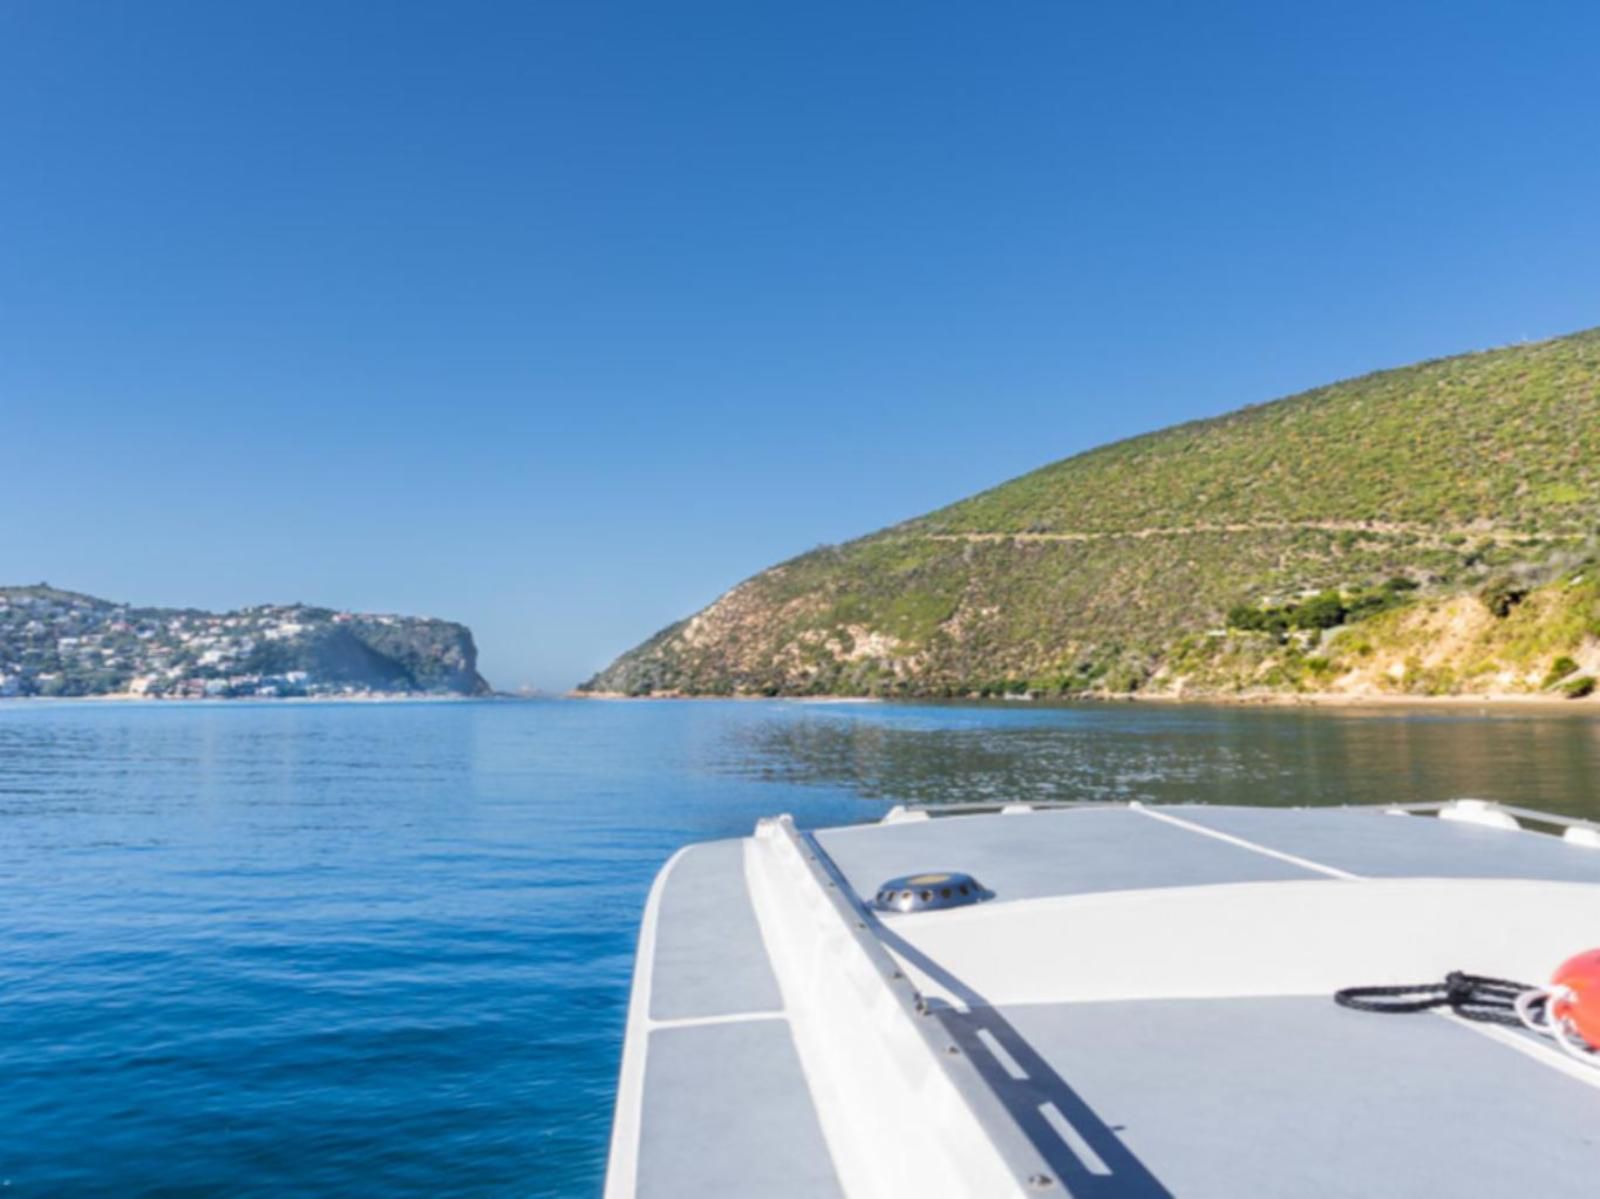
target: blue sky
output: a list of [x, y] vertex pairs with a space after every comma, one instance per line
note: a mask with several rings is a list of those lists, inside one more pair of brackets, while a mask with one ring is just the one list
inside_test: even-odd
[[228, 607], [274, 599], [449, 616], [473, 625], [492, 682], [564, 687], [757, 569], [807, 548], [873, 530], [1091, 445], [1386, 365], [1600, 324], [1600, 96], [1592, 67], [1600, 10], [1585, 4], [636, 3], [0, 2], [0, 581], [51, 583], [142, 603]]

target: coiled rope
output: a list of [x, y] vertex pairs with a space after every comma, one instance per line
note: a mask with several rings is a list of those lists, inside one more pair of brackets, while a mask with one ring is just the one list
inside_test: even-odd
[[1551, 1018], [1551, 1001], [1565, 1002], [1572, 997], [1571, 989], [1561, 985], [1537, 986], [1453, 970], [1442, 982], [1411, 985], [1352, 987], [1335, 992], [1333, 1000], [1341, 1006], [1362, 1011], [1401, 1014], [1444, 1008], [1463, 1019], [1526, 1028], [1554, 1040], [1568, 1055], [1591, 1066], [1600, 1067], [1600, 1052], [1584, 1041], [1565, 1019]]
[[1453, 971], [1440, 983], [1346, 988], [1335, 993], [1334, 1002], [1351, 1009], [1384, 1013], [1411, 1013], [1445, 1007], [1464, 1019], [1519, 1027], [1524, 1023], [1516, 1007], [1518, 998], [1528, 993], [1542, 990], [1519, 982]]

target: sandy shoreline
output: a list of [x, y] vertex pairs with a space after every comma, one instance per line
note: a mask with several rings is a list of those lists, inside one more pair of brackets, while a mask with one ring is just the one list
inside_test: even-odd
[[1291, 706], [1366, 708], [1409, 707], [1500, 707], [1583, 711], [1600, 707], [1595, 698], [1573, 699], [1560, 696], [1536, 694], [1467, 694], [1432, 696], [1392, 694], [1352, 694], [1333, 692], [1308, 692], [1304, 693], [1269, 693], [1234, 695], [1197, 694], [1188, 696], [1166, 695], [1131, 695], [1117, 698], [1146, 703], [1197, 704], [1223, 704], [1235, 706]]
[[119, 694], [80, 696], [0, 696], [0, 708], [10, 705], [93, 704], [184, 705], [431, 704], [489, 700], [566, 699], [637, 703], [672, 702], [775, 702], [822, 706], [874, 705], [889, 703], [949, 702], [1023, 706], [1030, 704], [1135, 704], [1179, 706], [1295, 707], [1367, 709], [1406, 708], [1495, 708], [1600, 714], [1600, 694], [1579, 699], [1543, 694], [1475, 694], [1432, 696], [1322, 692], [1288, 693], [1139, 693], [1035, 698], [907, 696], [903, 697], [629, 694], [613, 692], [572, 691], [536, 695], [494, 694], [479, 696], [455, 695], [383, 694], [336, 696], [166, 698]]
[[1579, 699], [1539, 694], [1471, 694], [1432, 696], [1322, 692], [1288, 693], [1140, 693], [1054, 697], [1031, 700], [971, 696], [963, 697], [908, 696], [889, 699], [875, 697], [819, 696], [684, 695], [679, 694], [629, 695], [624, 693], [570, 691], [564, 698], [632, 702], [754, 701], [775, 700], [791, 703], [824, 704], [876, 704], [890, 702], [975, 702], [999, 704], [1064, 703], [1239, 706], [1244, 707], [1338, 707], [1347, 708], [1488, 707], [1518, 709], [1593, 712], [1600, 708], [1600, 694]]

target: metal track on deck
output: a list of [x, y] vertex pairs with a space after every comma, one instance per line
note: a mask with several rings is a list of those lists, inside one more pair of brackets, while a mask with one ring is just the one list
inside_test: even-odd
[[841, 871], [810, 832], [800, 832], [786, 823], [782, 831], [794, 840], [795, 846], [853, 941], [859, 946], [921, 1037], [932, 1061], [959, 1093], [1022, 1191], [1044, 1195], [1061, 1192], [1048, 1164], [967, 1055], [961, 1051], [936, 1018], [923, 997], [874, 932], [878, 918], [865, 906]]

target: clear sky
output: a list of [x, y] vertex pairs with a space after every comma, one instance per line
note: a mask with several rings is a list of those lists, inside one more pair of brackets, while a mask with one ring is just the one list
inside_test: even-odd
[[1600, 8], [1588, 3], [948, 3], [445, 2], [0, 0], [0, 582], [49, 582], [137, 603], [229, 607], [270, 600], [448, 616], [473, 625], [491, 682], [564, 687], [751, 572], [815, 545], [865, 533], [1094, 444], [1383, 366], [1600, 324]]

